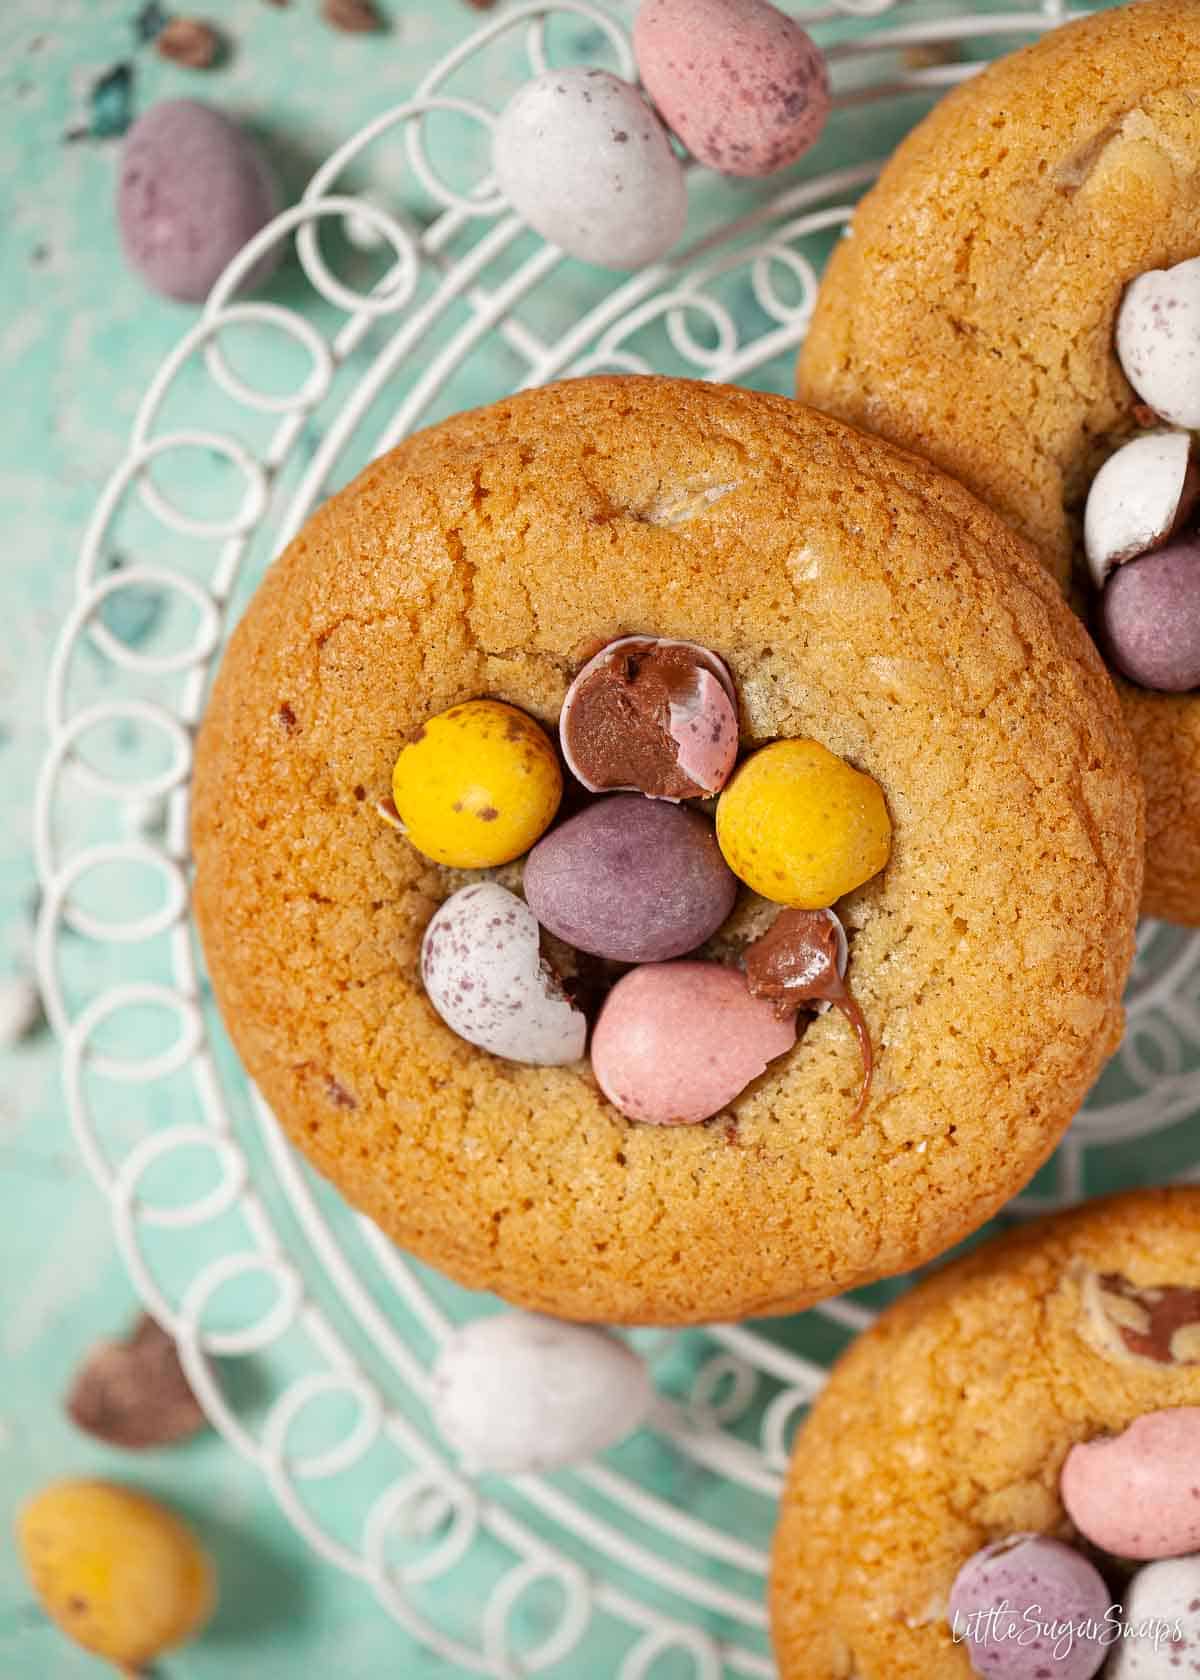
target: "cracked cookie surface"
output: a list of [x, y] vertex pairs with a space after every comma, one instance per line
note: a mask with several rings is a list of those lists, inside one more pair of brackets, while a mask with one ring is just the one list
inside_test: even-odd
[[[1191, 0], [1142, 0], [1056, 29], [1033, 46], [1000, 61], [947, 96], [898, 148], [830, 259], [798, 370], [799, 398], [923, 455], [961, 480], [1034, 542], [1064, 585], [1081, 556], [1080, 527], [1088, 485], [1106, 457], [1138, 430], [1137, 401], [1113, 353], [1115, 319], [1123, 288], [1138, 274], [1200, 254], [1200, 8]], [[1200, 696], [1152, 692], [1118, 682], [1147, 786], [1146, 913], [1200, 925]]]
[[[926, 465], [782, 399], [679, 380], [596, 378], [535, 391], [440, 424], [382, 458], [319, 511], [269, 571], [226, 651], [198, 745], [194, 790], [195, 907], [218, 1000], [243, 1061], [294, 1142], [396, 1241], [465, 1283], [565, 1317], [674, 1323], [784, 1311], [933, 1256], [990, 1215], [1045, 1159], [1117, 1039], [1140, 880], [1140, 786], [1114, 693], [1090, 644], [1031, 551], [975, 499]], [[728, 1109], [706, 1125], [662, 1129], [629, 1123], [604, 1101], [585, 1061], [564, 1069], [502, 1063], [456, 1038], [434, 1013], [418, 982], [420, 936], [439, 903], [468, 878], [423, 860], [376, 814], [400, 746], [427, 716], [473, 695], [507, 700], [553, 726], [570, 679], [600, 643], [635, 631], [701, 642], [729, 663], [740, 695], [742, 745], [811, 735], [881, 782], [895, 827], [893, 862], [838, 907], [850, 932], [855, 988], [879, 1055], [870, 1103], [851, 1125], [861, 1074], [857, 1041], [836, 1011], [822, 1017]], [[754, 937], [754, 907], [740, 903], [714, 950]]]
[[1128, 1194], [1088, 1205], [988, 1243], [920, 1284], [846, 1351], [797, 1437], [772, 1557], [772, 1628], [782, 1680], [972, 1680], [965, 1645], [954, 1645], [946, 1616], [950, 1589], [960, 1568], [982, 1546], [1022, 1530], [1076, 1538], [1059, 1498], [1059, 1474], [1070, 1447], [1105, 1433], [1117, 1434], [1150, 1410], [1200, 1405], [1200, 1363], [1147, 1358], [1096, 1332], [1096, 1285], [1160, 1301], [1171, 1286], [1185, 1287], [1200, 1310], [1200, 1189], [1182, 1188]]

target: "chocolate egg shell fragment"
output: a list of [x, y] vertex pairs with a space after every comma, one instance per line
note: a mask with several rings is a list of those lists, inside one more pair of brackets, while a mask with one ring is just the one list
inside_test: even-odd
[[639, 74], [663, 117], [701, 164], [729, 175], [751, 177], [768, 175], [795, 161], [815, 142], [825, 123], [831, 102], [825, 59], [799, 23], [766, 0], [643, 0], [635, 20], [633, 38]]
[[865, 1106], [873, 1077], [873, 1048], [867, 1023], [844, 978], [848, 963], [848, 944], [843, 926], [833, 910], [783, 909], [768, 931], [746, 948], [743, 957], [749, 990], [754, 997], [772, 1000], [781, 1018], [800, 1008], [823, 1012], [833, 1004], [846, 1016], [858, 1043], [863, 1070], [858, 1100], [850, 1120], [857, 1121]]
[[1200, 1365], [1200, 1286], [1165, 1284], [1139, 1287], [1121, 1274], [1088, 1272], [1083, 1279], [1082, 1298], [1089, 1326], [1104, 1349], [1117, 1358], [1161, 1366]]
[[1154, 432], [1132, 439], [1105, 462], [1091, 483], [1084, 515], [1084, 547], [1095, 586], [1102, 587], [1114, 567], [1167, 543], [1193, 514], [1200, 491], [1200, 475], [1191, 459], [1191, 437], [1185, 432]]
[[441, 905], [426, 929], [421, 950], [421, 976], [431, 1004], [459, 1037], [493, 1054], [517, 1062], [540, 1065], [563, 1065], [577, 1060], [584, 1054], [587, 1020], [567, 999], [558, 976], [540, 954], [538, 922], [526, 904], [506, 889], [489, 881], [461, 888]]
[[721, 856], [711, 825], [696, 811], [631, 795], [617, 795], [592, 804], [544, 837], [527, 857], [524, 874], [525, 899], [538, 920], [556, 936], [583, 951], [620, 962], [660, 962], [695, 949], [723, 923], [733, 907], [738, 883]]
[[74, 1376], [66, 1401], [66, 1411], [78, 1428], [112, 1446], [128, 1449], [149, 1449], [187, 1439], [206, 1426], [206, 1418], [187, 1381], [174, 1340], [150, 1315], [141, 1315], [127, 1339], [102, 1342], [94, 1348]]
[[1135, 278], [1126, 289], [1116, 320], [1116, 348], [1121, 367], [1137, 395], [1156, 413], [1177, 427], [1200, 428], [1200, 258], [1192, 258], [1165, 270], [1152, 270]]
[[1200, 688], [1200, 536], [1187, 535], [1154, 552], [1120, 566], [1110, 575], [1102, 598], [1100, 615], [1106, 649], [1113, 665], [1130, 680], [1152, 690], [1179, 693]]
[[717, 793], [731, 775], [739, 749], [735, 690], [728, 669], [712, 652], [696, 644], [664, 638], [625, 637], [611, 643], [585, 665], [567, 691], [560, 718], [560, 737], [566, 766], [589, 791], [628, 790], [674, 801]]
[[656, 115], [635, 87], [604, 70], [575, 67], [545, 71], [519, 89], [500, 115], [494, 131], [493, 168], [500, 187], [518, 213], [547, 240], [579, 259], [607, 268], [632, 269], [661, 257], [682, 234], [688, 210], [683, 170]]
[[605, 1096], [628, 1118], [652, 1124], [678, 1124], [702, 1121], [719, 1112], [795, 1043], [794, 1015], [780, 1021], [769, 1002], [751, 997], [741, 972], [712, 962], [687, 961], [640, 966], [617, 982], [603, 1007], [593, 1035], [591, 1067]]
[[[274, 174], [256, 143], [222, 113], [196, 100], [165, 101], [150, 108], [131, 128], [123, 144], [117, 195], [118, 224], [127, 260], [153, 290], [180, 301], [202, 302], [234, 255], [273, 218], [281, 202]], [[261, 283], [275, 267], [282, 252], [278, 245], [265, 254], [243, 282], [243, 290]]]

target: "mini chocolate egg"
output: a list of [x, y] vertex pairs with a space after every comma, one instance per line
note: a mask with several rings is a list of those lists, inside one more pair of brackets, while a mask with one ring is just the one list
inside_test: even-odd
[[738, 885], [720, 852], [711, 824], [696, 811], [634, 795], [617, 795], [595, 802], [543, 837], [526, 859], [523, 882], [526, 901], [542, 926], [578, 949], [624, 963], [660, 962], [695, 949], [723, 923], [733, 907]]
[[1148, 1560], [1173, 1557], [1200, 1550], [1200, 1407], [1182, 1407], [1151, 1412], [1138, 1418], [1120, 1434], [1075, 1445], [1067, 1455], [1061, 1472], [1060, 1495], [1068, 1514], [1082, 1534], [1096, 1546], [1119, 1557]]
[[891, 854], [892, 826], [882, 790], [872, 777], [856, 769], [816, 741], [795, 738], [775, 741], [746, 758], [719, 798], [716, 819], [718, 841], [725, 859], [736, 874], [756, 892], [774, 902], [797, 908], [825, 909], [884, 869]]
[[1180, 1680], [1200, 1672], [1200, 1555], [1153, 1562], [1138, 1570], [1122, 1594], [1123, 1621], [1138, 1632], [1115, 1645], [1104, 1680]]
[[514, 894], [492, 881], [463, 887], [442, 904], [426, 928], [421, 951], [421, 976], [430, 1002], [450, 1028], [466, 1041], [505, 1059], [536, 1065], [564, 1065], [583, 1057], [587, 1028], [586, 1018], [567, 998], [556, 973], [540, 954], [538, 923], [526, 904]]
[[[156, 103], [133, 124], [123, 143], [117, 192], [118, 225], [127, 261], [154, 291], [181, 301], [202, 302], [234, 255], [271, 220], [281, 205], [274, 173], [254, 140], [222, 113], [196, 100], [178, 99]], [[257, 263], [242, 286], [246, 291], [263, 282], [278, 264], [283, 247], [275, 246]]]
[[565, 1322], [525, 1311], [511, 1311], [474, 1321], [457, 1329], [443, 1346], [433, 1368], [433, 1414], [439, 1430], [470, 1473], [491, 1472], [518, 1474], [548, 1470], [584, 1461], [642, 1427], [654, 1400], [654, 1387], [644, 1361], [631, 1347], [606, 1329]]
[[606, 268], [632, 269], [659, 259], [680, 238], [687, 216], [686, 185], [682, 168], [656, 115], [633, 86], [602, 69], [569, 68], [545, 71], [520, 88], [498, 118], [493, 141], [493, 169], [500, 187], [515, 209], [542, 236], [571, 255]]
[[667, 123], [698, 161], [710, 168], [734, 176], [766, 176], [794, 162], [816, 142], [831, 109], [828, 75], [823, 55], [800, 24], [766, 0], [643, 0], [635, 19], [633, 37], [636, 61], [643, 83]]
[[718, 793], [733, 770], [738, 750], [738, 723], [734, 682], [722, 660], [698, 644], [673, 639], [630, 636], [617, 639], [586, 663], [569, 687], [559, 718], [560, 740], [567, 767], [589, 791], [632, 790], [653, 798], [676, 800]]
[[1190, 533], [1151, 553], [1123, 564], [1110, 575], [1101, 600], [1100, 613], [1104, 639], [1111, 663], [1132, 681], [1152, 690], [1186, 692], [1200, 687], [1200, 536]]
[[124, 1676], [143, 1675], [158, 1657], [192, 1639], [207, 1622], [215, 1606], [215, 1574], [210, 1559], [188, 1526], [171, 1510], [137, 1489], [95, 1479], [73, 1478], [52, 1483], [35, 1494], [21, 1509], [17, 1523], [17, 1548], [32, 1586], [46, 1613], [74, 1643], [106, 1659]]
[[1116, 319], [1116, 352], [1126, 377], [1141, 400], [1171, 424], [1189, 428], [1200, 427], [1200, 258], [1192, 258], [1165, 270], [1153, 270], [1139, 276], [1127, 286]]
[[1170, 540], [1195, 509], [1200, 485], [1200, 476], [1191, 461], [1191, 438], [1186, 432], [1152, 432], [1132, 439], [1106, 461], [1092, 481], [1085, 508], [1083, 544], [1095, 586], [1102, 587], [1113, 567], [1155, 549]]
[[1091, 1680], [1106, 1660], [1105, 1618], [1112, 1600], [1108, 1587], [1097, 1570], [1081, 1553], [1051, 1537], [1035, 1534], [1017, 1534], [982, 1548], [960, 1570], [951, 1589], [948, 1613], [953, 1638], [964, 1642], [975, 1673], [993, 1680]]
[[606, 1000], [594, 1030], [591, 1055], [593, 1072], [606, 1098], [628, 1118], [652, 1124], [684, 1124], [706, 1120], [733, 1101], [776, 1058], [795, 1045], [795, 1016], [779, 1017], [770, 1001], [753, 998], [740, 971], [711, 962], [682, 961], [638, 967], [618, 981]]
[[532, 717], [506, 702], [474, 698], [428, 718], [399, 754], [393, 770], [392, 791], [396, 812], [411, 844], [430, 859], [453, 868], [491, 868], [513, 860], [529, 849], [554, 819], [562, 794], [562, 776], [550, 737]]

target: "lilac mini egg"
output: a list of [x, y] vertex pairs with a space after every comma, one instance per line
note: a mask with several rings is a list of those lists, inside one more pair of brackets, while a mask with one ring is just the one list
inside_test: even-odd
[[1081, 1533], [1096, 1546], [1119, 1557], [1146, 1560], [1174, 1557], [1200, 1550], [1200, 1407], [1179, 1407], [1152, 1412], [1139, 1417], [1120, 1434], [1078, 1444], [1068, 1453], [1061, 1472], [1060, 1495], [1069, 1516]]
[[1152, 690], [1183, 693], [1200, 687], [1200, 538], [1191, 534], [1175, 539], [1165, 547], [1117, 567], [1109, 576], [1101, 601], [1101, 615], [1107, 652], [1113, 665], [1130, 680]]
[[1082, 1554], [1058, 1540], [1038, 1534], [1017, 1534], [981, 1549], [964, 1564], [953, 1583], [948, 1608], [952, 1636], [965, 1644], [975, 1673], [993, 1680], [1091, 1680], [1106, 1660], [1105, 1621], [1112, 1597], [1102, 1576]]
[[[222, 113], [196, 100], [180, 99], [155, 104], [132, 126], [123, 144], [117, 193], [117, 215], [122, 245], [129, 264], [154, 291], [179, 301], [202, 302], [234, 255], [273, 218], [280, 205], [279, 190], [270, 166], [256, 143]], [[265, 253], [242, 285], [247, 290], [262, 282], [277, 265], [281, 252], [278, 246]]]
[[592, 1044], [592, 1069], [603, 1093], [627, 1118], [653, 1124], [684, 1124], [706, 1120], [733, 1101], [776, 1058], [794, 1046], [796, 1034], [794, 1013], [780, 1019], [771, 1003], [751, 997], [741, 971], [710, 962], [684, 961], [638, 967], [615, 984], [597, 1021]]
[[538, 841], [525, 862], [524, 889], [527, 903], [541, 924], [575, 948], [620, 962], [661, 962], [695, 949], [719, 927], [732, 910], [738, 882], [722, 856], [711, 824], [693, 810], [632, 795], [618, 795], [595, 802]]
[[563, 1065], [583, 1057], [587, 1027], [585, 1016], [568, 1000], [553, 969], [541, 956], [537, 920], [522, 899], [495, 883], [487, 881], [463, 887], [443, 903], [426, 928], [421, 951], [421, 976], [431, 1004], [451, 1029], [466, 1041], [505, 1059], [535, 1065]]
[[643, 0], [635, 20], [633, 36], [636, 60], [643, 83], [667, 123], [698, 161], [710, 168], [734, 176], [764, 176], [788, 166], [813, 145], [823, 129], [831, 103], [825, 58], [799, 23], [766, 0]]

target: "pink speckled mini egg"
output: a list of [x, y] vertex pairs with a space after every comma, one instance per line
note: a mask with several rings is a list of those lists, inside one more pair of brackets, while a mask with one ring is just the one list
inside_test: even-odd
[[[281, 200], [273, 172], [256, 142], [223, 113], [194, 99], [165, 100], [147, 110], [131, 128], [123, 144], [117, 194], [117, 217], [126, 260], [152, 290], [179, 301], [202, 302], [235, 254], [274, 217]], [[279, 245], [266, 252], [243, 282], [243, 291], [263, 282], [275, 267], [283, 249]]]
[[641, 966], [623, 977], [612, 989], [596, 1024], [591, 1049], [593, 1072], [605, 1096], [628, 1118], [652, 1124], [690, 1123], [708, 1119], [734, 1100], [772, 1061], [792, 1047], [797, 1036], [794, 1013], [780, 1020], [771, 1003], [752, 997], [741, 971], [712, 962], [686, 960]]
[[1073, 1447], [1063, 1463], [1060, 1488], [1063, 1504], [1078, 1529], [1093, 1544], [1117, 1556], [1147, 1560], [1179, 1556], [1200, 1550], [1200, 1407], [1179, 1407], [1152, 1412], [1139, 1417], [1119, 1435], [1099, 1438]]
[[800, 25], [766, 0], [643, 0], [635, 21], [633, 36], [636, 60], [643, 83], [666, 122], [702, 165], [733, 176], [765, 176], [791, 164], [817, 140], [828, 116], [830, 101], [828, 77], [823, 55]]

